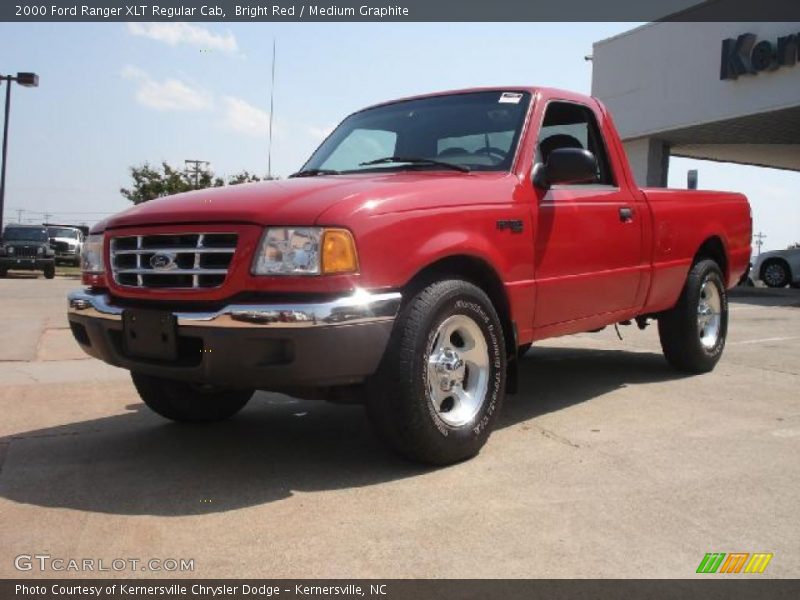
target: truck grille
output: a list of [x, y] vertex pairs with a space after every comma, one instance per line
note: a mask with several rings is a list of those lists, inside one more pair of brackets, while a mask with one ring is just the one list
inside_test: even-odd
[[14, 246], [14, 253], [11, 257], [16, 257], [33, 258], [37, 256], [37, 247], [23, 246]]
[[111, 240], [111, 265], [115, 282], [121, 286], [145, 288], [215, 288], [223, 284], [235, 251], [238, 237], [237, 233], [181, 233], [116, 237]]

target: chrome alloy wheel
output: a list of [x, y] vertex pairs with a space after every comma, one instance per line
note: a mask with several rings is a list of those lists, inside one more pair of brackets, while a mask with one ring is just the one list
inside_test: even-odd
[[427, 353], [428, 396], [434, 410], [439, 418], [448, 425], [455, 427], [463, 425], [471, 421], [479, 411], [487, 394], [489, 374], [489, 355], [487, 342], [481, 329], [473, 319], [464, 315], [454, 315], [442, 321], [433, 337]]
[[697, 321], [698, 333], [702, 345], [705, 349], [710, 350], [714, 348], [718, 342], [721, 326], [722, 298], [718, 285], [707, 277], [701, 286], [697, 311]]

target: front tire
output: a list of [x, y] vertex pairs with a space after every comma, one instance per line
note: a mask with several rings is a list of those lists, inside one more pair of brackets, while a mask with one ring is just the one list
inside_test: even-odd
[[53, 279], [55, 276], [55, 265], [49, 265], [44, 267], [44, 277], [47, 279]]
[[704, 373], [712, 370], [721, 357], [727, 336], [728, 314], [728, 306], [727, 295], [722, 272], [716, 262], [706, 259], [695, 263], [690, 270], [685, 285], [678, 302], [674, 308], [662, 314], [658, 320], [658, 330], [664, 356], [673, 367], [681, 371], [692, 373]]
[[450, 464], [475, 456], [488, 439], [499, 413], [505, 392], [506, 355], [502, 324], [488, 296], [478, 287], [463, 280], [444, 280], [432, 284], [415, 294], [401, 310], [379, 370], [368, 384], [367, 406], [368, 414], [380, 437], [403, 456], [416, 461], [440, 465]]
[[132, 372], [131, 376], [138, 393], [146, 405], [156, 413], [170, 420], [181, 422], [211, 422], [223, 420], [232, 417], [245, 406], [253, 394], [253, 390], [227, 390], [178, 381]]

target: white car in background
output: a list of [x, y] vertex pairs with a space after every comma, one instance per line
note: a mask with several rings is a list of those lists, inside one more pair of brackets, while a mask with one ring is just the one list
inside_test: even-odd
[[800, 289], [800, 247], [783, 250], [779, 250], [762, 253], [756, 260], [751, 273], [752, 279], [763, 281], [767, 287], [776, 288], [782, 288], [788, 285]]

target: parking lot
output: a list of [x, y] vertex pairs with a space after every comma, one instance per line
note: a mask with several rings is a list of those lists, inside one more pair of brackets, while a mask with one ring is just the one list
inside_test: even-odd
[[[771, 552], [775, 555], [763, 576], [798, 577], [800, 465], [800, 291], [744, 288], [732, 296], [728, 347], [715, 372], [688, 378], [669, 370], [660, 353], [655, 328], [623, 327], [621, 342], [613, 330], [541, 342], [523, 358], [521, 392], [507, 399], [498, 429], [477, 459], [437, 470], [412, 465], [387, 452], [371, 434], [362, 408], [296, 400], [259, 392], [245, 410], [227, 423], [187, 427], [163, 421], [142, 406], [126, 373], [84, 356], [67, 329], [64, 296], [78, 281], [16, 278], [0, 279], [0, 509], [0, 577], [42, 576], [40, 572], [19, 573], [13, 563], [19, 554], [45, 554], [66, 559], [194, 559], [194, 572], [175, 575], [207, 578], [218, 577], [691, 577], [707, 552]], [[107, 575], [165, 576], [165, 572], [121, 572]], [[44, 576], [83, 576], [87, 573], [49, 573]]]

